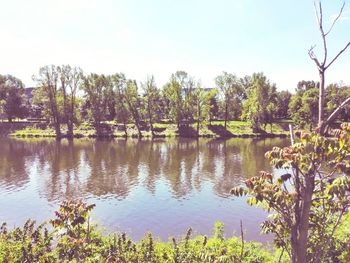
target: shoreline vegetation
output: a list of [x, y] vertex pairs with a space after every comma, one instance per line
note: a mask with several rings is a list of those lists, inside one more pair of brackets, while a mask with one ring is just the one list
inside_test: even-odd
[[[265, 130], [262, 130], [254, 132], [248, 123], [243, 121], [228, 121], [225, 129], [222, 121], [212, 121], [212, 124], [202, 124], [198, 134], [195, 128], [195, 124], [190, 124], [186, 126], [182, 126], [178, 129], [176, 124], [168, 123], [155, 123], [153, 129], [153, 135], [148, 126], [140, 130], [142, 134], [141, 138], [149, 139], [152, 138], [173, 138], [171, 137], [195, 138], [273, 138], [277, 137], [284, 138], [289, 135], [288, 126], [288, 121], [282, 120], [284, 121], [274, 123]], [[105, 130], [97, 135], [95, 128], [87, 123], [84, 123], [74, 128], [73, 137], [70, 138], [138, 138], [139, 136], [137, 128], [134, 124], [126, 124], [126, 132], [124, 125], [121, 125], [116, 122], [112, 121], [103, 123]], [[9, 137], [20, 137], [24, 138], [41, 137], [56, 137], [55, 129], [43, 127], [39, 123], [35, 123], [16, 128], [8, 133]], [[69, 138], [64, 127], [60, 138]]]
[[224, 231], [224, 224], [218, 221], [214, 225], [211, 236], [201, 235], [194, 236], [191, 227], [180, 237], [169, 237], [169, 241], [162, 241], [154, 236], [149, 232], [140, 240], [136, 242], [131, 239], [124, 233], [115, 232], [105, 234], [99, 226], [90, 222], [90, 213], [96, 205], [89, 205], [81, 201], [63, 201], [55, 214], [55, 218], [38, 226], [34, 220], [27, 220], [23, 227], [17, 227], [10, 230], [4, 222], [0, 229], [0, 258], [6, 262], [129, 262], [258, 262], [277, 262], [277, 258], [283, 260], [279, 262], [288, 262], [286, 257], [280, 251], [257, 242], [244, 240], [244, 232], [242, 228], [240, 237], [236, 236], [226, 237]]
[[[181, 238], [169, 237], [168, 241], [164, 242], [156, 238], [149, 232], [139, 241], [135, 242], [124, 233], [117, 232], [105, 234], [98, 225], [91, 223], [90, 214], [96, 205], [89, 205], [79, 200], [77, 201], [63, 201], [60, 206], [54, 218], [38, 226], [34, 220], [27, 220], [23, 227], [17, 227], [13, 229], [8, 229], [7, 224], [3, 223], [0, 229], [0, 258], [5, 262], [173, 262], [177, 263], [184, 262], [249, 262], [253, 263], [268, 262], [289, 262], [287, 253], [282, 249], [251, 241], [245, 241], [244, 236], [244, 229], [241, 222], [241, 231], [240, 236], [225, 237], [223, 222], [216, 222], [211, 236], [201, 235], [193, 236], [191, 227]], [[335, 234], [336, 238], [341, 239], [349, 232], [350, 214], [348, 214]], [[350, 252], [345, 250], [337, 258], [341, 260], [348, 260]]]

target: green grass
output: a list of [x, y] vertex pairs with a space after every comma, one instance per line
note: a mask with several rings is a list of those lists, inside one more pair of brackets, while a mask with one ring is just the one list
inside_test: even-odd
[[[226, 130], [235, 136], [258, 136], [262, 134], [253, 132], [249, 123], [242, 121], [228, 121]], [[55, 137], [54, 129], [42, 129], [27, 127], [27, 128], [13, 132], [10, 136], [21, 137]], [[174, 137], [178, 136], [177, 124], [155, 123], [154, 128], [166, 129], [164, 131], [156, 133], [158, 136], [167, 137]], [[74, 129], [74, 135], [77, 137], [93, 137], [97, 134], [91, 124], [84, 123]], [[271, 133], [275, 135], [287, 135], [288, 131], [282, 126], [286, 126], [285, 123], [278, 122], [272, 125], [272, 133], [270, 125], [266, 125], [266, 133]], [[199, 137], [220, 137], [220, 135], [215, 133], [209, 128], [208, 123], [200, 125]], [[127, 125], [127, 132], [129, 137], [137, 137], [138, 133], [135, 125], [131, 123]], [[115, 130], [112, 136], [115, 137], [125, 137], [125, 131]], [[152, 137], [151, 131], [142, 131], [143, 137]], [[214, 121], [210, 124], [224, 126], [224, 121]], [[115, 120], [110, 122], [104, 122], [112, 125], [116, 125]], [[191, 127], [196, 131], [196, 123], [192, 123]], [[67, 131], [63, 125], [62, 130], [63, 135]]]

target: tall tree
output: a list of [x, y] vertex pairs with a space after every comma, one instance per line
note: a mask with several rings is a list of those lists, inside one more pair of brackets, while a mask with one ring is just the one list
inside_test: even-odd
[[13, 76], [9, 75], [0, 75], [0, 106], [7, 117], [8, 121], [12, 122], [13, 118], [23, 118], [28, 112], [25, 104], [24, 95], [24, 86], [21, 80]]
[[195, 108], [194, 112], [194, 116], [197, 122], [197, 126], [196, 131], [197, 129], [197, 135], [199, 135], [200, 126], [202, 122], [206, 120], [210, 116], [210, 112], [211, 108], [210, 102], [213, 97], [214, 99], [216, 95], [216, 91], [217, 90], [213, 89], [209, 91], [205, 91], [200, 85], [200, 83], [198, 83], [194, 93], [194, 104]]
[[288, 106], [291, 100], [292, 94], [288, 91], [280, 91], [276, 93], [276, 117], [282, 119], [289, 119]]
[[113, 87], [116, 97], [116, 101], [115, 105], [116, 111], [116, 115], [117, 121], [121, 121], [123, 123], [125, 136], [127, 138], [128, 134], [127, 129], [127, 125], [130, 118], [130, 111], [127, 103], [125, 99], [125, 94], [127, 82], [125, 75], [122, 73], [117, 73], [113, 75], [112, 74], [112, 79]]
[[302, 128], [308, 126], [311, 130], [314, 125], [317, 125], [318, 111], [318, 98], [319, 84], [318, 82], [302, 80], [298, 82], [295, 94], [292, 97], [290, 102], [288, 111], [294, 123], [298, 125]]
[[70, 103], [68, 111], [67, 125], [68, 129], [68, 136], [73, 136], [73, 127], [74, 123], [77, 119], [75, 112], [76, 112], [77, 98], [76, 100], [78, 90], [82, 89], [83, 79], [83, 72], [81, 68], [77, 67], [73, 67], [70, 72], [69, 95], [70, 97]]
[[142, 138], [141, 125], [141, 118], [140, 114], [141, 102], [138, 91], [138, 87], [136, 81], [132, 80], [127, 80], [126, 87], [124, 95], [124, 98], [128, 106], [130, 112], [133, 119], [138, 132], [138, 138]]
[[172, 75], [169, 82], [164, 85], [163, 92], [163, 97], [167, 100], [167, 104], [169, 109], [169, 117], [176, 123], [179, 129], [181, 123], [186, 119], [187, 123], [193, 119], [193, 93], [195, 88], [193, 79], [184, 71], [178, 71]]
[[276, 102], [276, 88], [275, 84], [271, 84], [270, 82], [263, 73], [254, 73], [252, 76], [252, 81], [247, 93], [248, 95], [246, 99], [243, 104], [243, 109], [242, 118], [250, 122], [254, 131], [258, 131], [260, 124], [266, 126], [267, 122], [271, 124], [274, 117], [275, 108]]
[[102, 132], [101, 121], [105, 120], [107, 105], [108, 95], [108, 91], [111, 87], [112, 83], [110, 77], [104, 75], [100, 75], [92, 73], [84, 78], [82, 87], [86, 94], [86, 98], [90, 104], [89, 114], [93, 121], [93, 124], [95, 128], [97, 136], [101, 136]]
[[209, 103], [210, 107], [209, 118], [210, 126], [212, 121], [212, 120], [217, 119], [219, 114], [219, 107], [218, 103], [217, 94], [218, 92], [216, 88], [215, 91], [212, 92], [215, 93], [215, 96], [210, 97]]
[[148, 117], [148, 121], [151, 129], [152, 136], [154, 136], [154, 129], [153, 124], [156, 120], [158, 117], [159, 110], [160, 104], [160, 93], [157, 87], [153, 76], [147, 78], [146, 82], [142, 84], [142, 86], [144, 93], [144, 101], [146, 113], [145, 115]]
[[345, 2], [343, 2], [342, 6], [338, 14], [333, 21], [329, 29], [325, 29], [324, 25], [324, 21], [323, 12], [321, 1], [318, 1], [318, 5], [315, 0], [314, 4], [317, 20], [319, 28], [321, 34], [323, 49], [323, 58], [319, 59], [314, 52], [314, 46], [311, 47], [308, 52], [309, 56], [314, 62], [317, 68], [319, 74], [320, 80], [319, 92], [318, 123], [318, 127], [321, 134], [323, 134], [326, 126], [332, 122], [338, 115], [343, 107], [350, 102], [350, 96], [345, 100], [326, 118], [325, 113], [325, 104], [326, 100], [325, 85], [325, 75], [327, 70], [346, 50], [350, 45], [350, 41], [332, 58], [328, 62], [328, 47], [327, 38], [330, 33], [342, 14], [345, 6]]
[[69, 138], [73, 137], [73, 126], [76, 119], [75, 113], [76, 99], [76, 95], [77, 91], [81, 88], [82, 83], [83, 73], [81, 69], [76, 67], [73, 68], [69, 65], [62, 65], [57, 68], [59, 75], [59, 87], [63, 97], [63, 113], [64, 119], [67, 125], [67, 135]]
[[48, 66], [40, 67], [38, 76], [33, 76], [34, 80], [38, 83], [39, 90], [37, 92], [38, 95], [42, 95], [47, 100], [49, 108], [49, 115], [53, 124], [56, 134], [56, 138], [61, 138], [61, 118], [59, 108], [59, 88], [58, 84], [59, 78], [59, 72], [57, 67], [53, 65]]
[[223, 72], [223, 73], [215, 78], [216, 87], [220, 92], [223, 99], [224, 117], [224, 124], [225, 130], [227, 127], [227, 123], [230, 113], [230, 107], [237, 106], [236, 109], [241, 109], [241, 104], [245, 95], [244, 94], [244, 90], [237, 77], [231, 73]]

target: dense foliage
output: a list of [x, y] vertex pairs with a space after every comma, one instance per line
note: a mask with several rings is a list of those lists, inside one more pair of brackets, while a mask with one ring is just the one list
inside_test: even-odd
[[[318, 105], [318, 93], [319, 83], [312, 81], [300, 81], [297, 86], [294, 95], [287, 91], [277, 91], [276, 85], [269, 80], [263, 73], [254, 73], [250, 76], [238, 77], [231, 73], [224, 72], [215, 78], [215, 87], [205, 88], [185, 71], [176, 71], [162, 89], [158, 88], [152, 75], [139, 85], [135, 80], [129, 79], [122, 73], [110, 75], [96, 74], [84, 75], [80, 68], [67, 65], [58, 66], [53, 65], [40, 68], [38, 75], [33, 78], [37, 82], [37, 86], [26, 99], [24, 95], [25, 90], [21, 81], [12, 76], [0, 76], [0, 112], [8, 119], [28, 117], [33, 118], [44, 118], [49, 120], [58, 138], [64, 136], [73, 137], [73, 127], [79, 125], [83, 122], [88, 122], [94, 127], [97, 136], [104, 136], [110, 132], [110, 127], [104, 123], [108, 121], [115, 121], [124, 126], [125, 136], [128, 136], [127, 125], [132, 123], [137, 130], [139, 138], [143, 136], [142, 130], [150, 130], [152, 136], [156, 136], [157, 130], [153, 125], [160, 122], [176, 124], [179, 131], [192, 125], [196, 127], [192, 133], [199, 135], [199, 129], [203, 124], [208, 125], [209, 129], [219, 127], [211, 127], [212, 121], [223, 120], [224, 124], [221, 130], [227, 130], [228, 121], [237, 120], [247, 121], [254, 133], [265, 133], [267, 124], [271, 125], [270, 131], [272, 132], [272, 123], [290, 119], [301, 128], [313, 128], [317, 125]], [[350, 94], [348, 86], [341, 84], [329, 84], [326, 90], [326, 113], [330, 115]], [[337, 120], [348, 121], [350, 114], [349, 107], [343, 107]]]
[[10, 123], [14, 118], [22, 118], [28, 115], [28, 106], [26, 103], [24, 92], [24, 85], [21, 80], [13, 76], [9, 75], [0, 75], [0, 114], [3, 113]]

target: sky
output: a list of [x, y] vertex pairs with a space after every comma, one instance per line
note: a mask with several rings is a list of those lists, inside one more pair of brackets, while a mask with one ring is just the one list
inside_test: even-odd
[[[321, 41], [312, 0], [74, 0], [0, 0], [0, 74], [11, 74], [21, 79], [27, 87], [36, 85], [31, 76], [38, 74], [40, 66], [53, 64], [57, 65], [68, 64], [81, 67], [86, 74], [91, 73], [111, 74], [123, 71], [127, 77], [142, 82], [150, 75], [154, 75], [159, 88], [169, 80], [171, 74], [179, 70], [185, 70], [205, 87], [215, 87], [215, 77], [224, 71], [236, 74], [239, 77], [257, 72], [263, 72], [281, 90], [294, 90], [299, 80], [318, 80], [318, 73], [314, 63], [310, 60], [307, 50], [315, 44], [315, 53], [321, 58], [323, 54]], [[350, 1], [347, 1], [343, 14], [328, 38], [330, 59], [350, 40]], [[326, 82], [343, 82], [350, 85], [350, 48], [327, 71]], [[342, 4], [342, 0], [323, 0], [324, 26], [329, 27]]]

